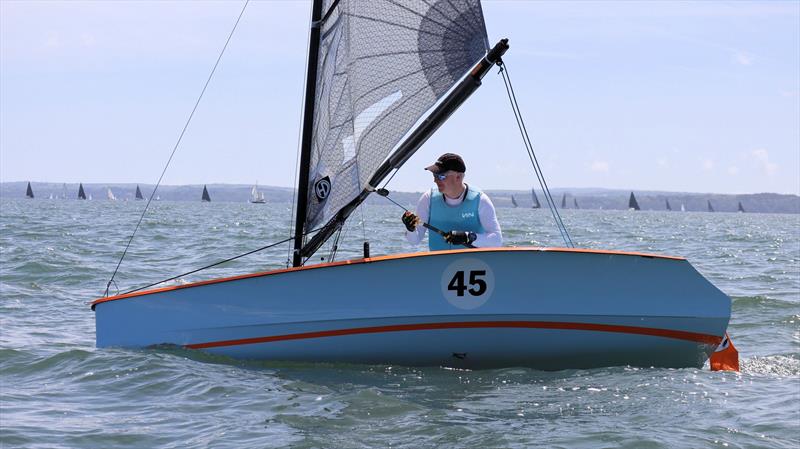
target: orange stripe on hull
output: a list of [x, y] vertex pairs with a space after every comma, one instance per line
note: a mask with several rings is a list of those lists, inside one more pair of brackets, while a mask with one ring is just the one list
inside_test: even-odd
[[533, 321], [480, 321], [478, 322], [454, 322], [392, 325], [310, 332], [210, 342], [190, 344], [185, 345], [186, 348], [199, 349], [305, 339], [365, 334], [410, 331], [450, 329], [503, 328], [574, 330], [608, 332], [664, 337], [712, 345], [717, 345], [721, 342], [722, 337], [692, 332], [629, 326], [582, 323]]

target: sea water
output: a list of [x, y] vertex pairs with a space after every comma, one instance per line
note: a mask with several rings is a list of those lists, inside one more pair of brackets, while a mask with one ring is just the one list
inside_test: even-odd
[[[798, 448], [800, 437], [800, 215], [564, 210], [561, 215], [577, 246], [683, 256], [734, 301], [729, 333], [741, 353], [742, 373], [711, 372], [707, 369], [613, 368], [544, 372], [519, 368], [477, 371], [380, 365], [308, 364], [232, 360], [187, 350], [95, 349], [94, 314], [86, 303], [102, 295], [144, 207], [144, 202], [6, 199], [0, 200], [0, 446], [33, 448], [86, 447], [104, 448], [381, 447], [632, 447], [769, 447]], [[197, 203], [153, 202], [110, 287], [111, 294], [164, 279], [288, 238], [293, 210], [289, 204]], [[361, 256], [363, 241], [370, 241], [372, 255], [414, 251], [403, 238], [399, 207], [369, 205], [354, 214], [340, 239], [337, 260]], [[548, 210], [502, 208], [497, 211], [507, 245], [564, 246]], [[289, 248], [284, 244], [174, 281], [183, 282], [285, 267]], [[398, 274], [398, 287], [415, 282]], [[314, 258], [330, 258], [329, 246]]]

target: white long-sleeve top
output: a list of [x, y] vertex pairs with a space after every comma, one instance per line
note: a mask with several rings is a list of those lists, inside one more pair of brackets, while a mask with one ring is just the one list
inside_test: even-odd
[[[476, 234], [477, 238], [472, 244], [477, 247], [497, 247], [502, 246], [502, 234], [493, 204], [486, 193], [481, 193], [479, 203], [479, 220], [485, 232]], [[422, 222], [428, 223], [430, 218], [430, 207], [431, 195], [430, 191], [426, 191], [420, 198], [417, 205], [415, 213]], [[415, 231], [412, 232], [406, 231], [406, 238], [409, 243], [414, 244], [419, 244], [423, 239], [427, 230], [424, 226], [418, 225]], [[459, 198], [453, 199], [443, 195], [448, 206], [458, 206], [463, 202], [466, 192], [466, 188], [463, 194]], [[442, 230], [446, 232], [453, 230]]]

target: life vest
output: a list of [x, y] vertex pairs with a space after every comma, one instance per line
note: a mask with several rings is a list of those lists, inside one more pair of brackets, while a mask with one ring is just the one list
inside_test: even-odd
[[[446, 203], [444, 195], [435, 188], [431, 190], [430, 201], [430, 213], [429, 224], [445, 232], [449, 232], [454, 230], [478, 233], [485, 232], [480, 222], [479, 215], [479, 208], [481, 191], [474, 187], [467, 186], [465, 197], [459, 205], [451, 206]], [[429, 232], [428, 242], [430, 250], [442, 250], [463, 248], [463, 245], [452, 245], [446, 242], [442, 236], [434, 232]]]

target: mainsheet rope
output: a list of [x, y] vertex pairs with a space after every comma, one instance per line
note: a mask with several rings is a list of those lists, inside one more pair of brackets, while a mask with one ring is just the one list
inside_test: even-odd
[[521, 114], [511, 82], [507, 64], [504, 61], [500, 67], [500, 74], [502, 75], [511, 106], [526, 148], [528, 155], [557, 227], [566, 245], [570, 247], [574, 248], [575, 246], [565, 226], [550, 192], [540, 165], [534, 152], [532, 143], [529, 136]]
[[250, 0], [245, 0], [243, 7], [212, 69], [198, 98], [177, 140], [169, 158], [150, 196], [130, 238], [107, 285], [104, 295], [108, 296], [110, 286], [112, 284], [121, 264], [125, 257], [135, 235], [138, 230], [164, 176], [195, 113], [200, 102], [212, 78], [227, 47]]

